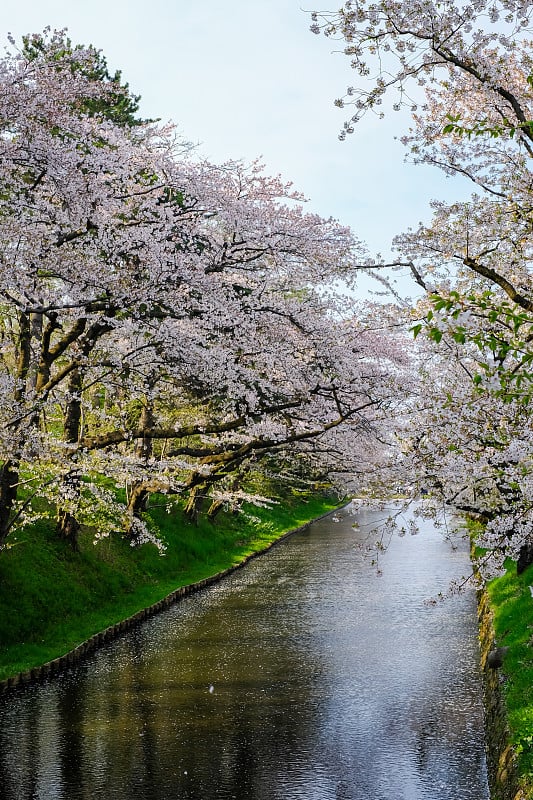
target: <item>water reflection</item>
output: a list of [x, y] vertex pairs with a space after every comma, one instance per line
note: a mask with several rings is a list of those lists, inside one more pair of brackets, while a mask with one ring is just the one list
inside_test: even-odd
[[[338, 800], [482, 800], [488, 797], [485, 778], [474, 597], [465, 595], [433, 607], [423, 603], [467, 568], [466, 546], [453, 552], [430, 527], [420, 537], [394, 541], [384, 560], [384, 576], [377, 579], [354, 544], [361, 535], [352, 529], [353, 518], [344, 512], [339, 523], [324, 519], [218, 586], [184, 602], [111, 645], [56, 682], [4, 701], [0, 711], [0, 794], [3, 800], [92, 800], [96, 798], [178, 800]], [[376, 518], [368, 511], [358, 521], [371, 527]]]

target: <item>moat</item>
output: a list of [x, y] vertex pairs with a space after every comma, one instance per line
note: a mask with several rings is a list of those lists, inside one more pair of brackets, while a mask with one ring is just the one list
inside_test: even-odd
[[345, 510], [314, 523], [223, 581], [183, 601], [110, 644], [58, 679], [0, 699], [0, 797], [4, 800], [133, 800], [458, 800], [486, 800], [487, 794], [475, 597], [470, 591], [435, 604], [427, 602], [469, 570], [468, 543], [458, 539], [455, 549], [426, 521], [419, 535], [393, 539], [381, 560], [382, 574], [379, 578], [358, 544], [369, 536], [384, 512], [363, 510], [355, 517]]

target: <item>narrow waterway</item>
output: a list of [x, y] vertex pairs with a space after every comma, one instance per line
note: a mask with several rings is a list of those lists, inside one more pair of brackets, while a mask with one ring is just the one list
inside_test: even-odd
[[367, 535], [383, 512], [363, 511], [356, 516], [361, 529], [353, 530], [354, 517], [344, 511], [313, 524], [309, 531], [295, 535], [220, 584], [191, 597], [114, 642], [58, 680], [0, 700], [0, 797], [4, 800], [318, 800], [481, 800], [487, 798], [474, 596], [468, 593], [434, 605], [425, 602], [469, 569], [466, 542], [454, 550], [427, 522], [417, 537], [394, 538], [382, 561], [383, 575], [378, 578], [356, 543]]

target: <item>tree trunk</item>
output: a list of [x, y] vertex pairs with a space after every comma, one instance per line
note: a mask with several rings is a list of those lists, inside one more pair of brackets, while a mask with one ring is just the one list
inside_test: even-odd
[[[30, 320], [31, 324], [31, 339], [36, 343], [40, 344], [43, 332], [43, 315], [39, 313], [35, 314], [31, 314]], [[28, 375], [28, 387], [33, 390], [36, 390], [38, 377], [38, 361], [32, 360], [29, 366]]]
[[[21, 450], [20, 443], [20, 431], [21, 423], [20, 419], [12, 425], [14, 440], [18, 440], [18, 445], [13, 444], [12, 457], [5, 460], [0, 470], [0, 548], [4, 544], [10, 531], [13, 520], [12, 514], [18, 491]], [[26, 384], [30, 362], [31, 352], [31, 329], [29, 316], [21, 311], [18, 318], [19, 327], [17, 345], [16, 373], [17, 383], [13, 396], [16, 406], [23, 403], [26, 395]]]
[[18, 350], [16, 368], [16, 375], [18, 380], [18, 384], [14, 394], [15, 401], [18, 403], [22, 402], [26, 394], [26, 383], [30, 365], [31, 353], [31, 331], [30, 320], [28, 316], [21, 312], [19, 316]]
[[135, 538], [132, 525], [134, 518], [140, 518], [142, 513], [147, 510], [150, 495], [156, 492], [164, 491], [168, 491], [168, 486], [157, 479], [151, 480], [137, 481], [132, 484], [127, 507], [127, 514], [129, 522], [126, 526], [125, 536], [133, 539]]
[[[135, 448], [135, 453], [138, 458], [146, 460], [152, 455], [153, 450], [152, 439], [144, 433], [143, 437], [137, 440]], [[139, 421], [139, 428], [144, 432], [145, 432], [154, 426], [154, 417], [152, 407], [147, 403], [143, 405]]]
[[17, 497], [17, 487], [19, 480], [19, 469], [18, 462], [11, 460], [6, 460], [0, 470], [0, 547], [2, 547], [9, 533], [11, 525], [11, 518], [13, 507]]
[[146, 510], [150, 492], [146, 483], [141, 481], [133, 483], [127, 507], [128, 517], [128, 521], [126, 525], [125, 536], [131, 539], [135, 538], [133, 523], [134, 518], [139, 518], [142, 512]]
[[533, 541], [529, 541], [524, 544], [520, 549], [519, 553], [519, 557], [517, 561], [517, 575], [522, 574], [533, 562]]
[[133, 484], [128, 505], [128, 511], [131, 511], [135, 515], [147, 510], [147, 505], [150, 492], [146, 484], [146, 483], [140, 481]]
[[189, 494], [188, 500], [184, 510], [185, 516], [192, 522], [197, 524], [199, 515], [201, 511], [205, 498], [206, 486], [205, 484], [199, 484], [192, 488]]
[[[64, 425], [64, 441], [68, 443], [76, 443], [79, 438], [81, 423], [81, 405], [82, 375], [77, 367], [70, 374], [68, 386], [69, 397], [65, 414]], [[80, 524], [72, 514], [64, 509], [58, 508], [56, 531], [58, 535], [69, 543], [73, 550], [77, 552], [79, 548], [78, 537], [80, 529]], [[68, 478], [70, 489], [78, 494], [80, 490], [80, 481], [77, 475]]]
[[219, 499], [213, 500], [209, 508], [207, 513], [207, 517], [210, 522], [214, 522], [216, 517], [223, 508], [224, 506], [224, 501]]
[[66, 410], [64, 424], [64, 440], [69, 443], [77, 443], [80, 434], [82, 410], [81, 394], [82, 390], [82, 376], [79, 369], [77, 368], [70, 373], [68, 387], [69, 398]]
[[80, 529], [80, 525], [74, 516], [67, 511], [58, 508], [57, 517], [57, 523], [56, 530], [60, 537], [69, 543], [73, 551], [78, 552], [79, 548], [78, 537]]

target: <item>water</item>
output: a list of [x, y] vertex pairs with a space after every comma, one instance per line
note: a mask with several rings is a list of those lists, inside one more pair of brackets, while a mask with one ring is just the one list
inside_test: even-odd
[[182, 602], [113, 643], [55, 682], [0, 701], [0, 797], [4, 800], [252, 800], [486, 800], [487, 794], [474, 596], [466, 594], [433, 606], [424, 602], [469, 569], [466, 542], [454, 551], [427, 523], [419, 536], [393, 540], [383, 559], [383, 576], [378, 578], [356, 544], [373, 526], [380, 513], [368, 511], [358, 514], [361, 531], [352, 529], [354, 518], [344, 511], [337, 523], [330, 517], [315, 523], [308, 532], [294, 536], [226, 581]]

